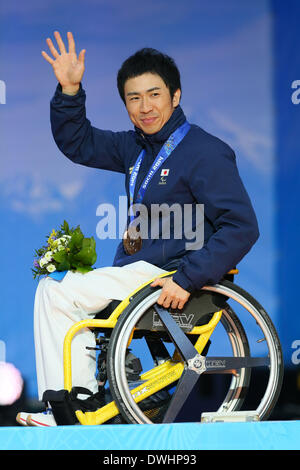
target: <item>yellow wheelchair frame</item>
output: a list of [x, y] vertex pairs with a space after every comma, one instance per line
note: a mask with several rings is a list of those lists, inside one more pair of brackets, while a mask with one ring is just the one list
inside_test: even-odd
[[[76, 323], [70, 328], [65, 337], [63, 348], [64, 372], [64, 388], [70, 392], [72, 388], [71, 342], [74, 336], [80, 329], [89, 328], [114, 329], [119, 317], [124, 310], [130, 303], [132, 296], [151, 283], [154, 279], [140, 286], [118, 305], [112, 313], [107, 319], [89, 319], [80, 321]], [[146, 398], [178, 380], [182, 375], [184, 368], [184, 363], [177, 358], [173, 358], [155, 367], [141, 375], [140, 379], [144, 382], [135, 388], [130, 392], [135, 402], [138, 403]], [[114, 400], [95, 411], [84, 412], [80, 410], [76, 410], [76, 415], [80, 424], [85, 425], [100, 425], [113, 418], [120, 413], [118, 408]], [[208, 323], [200, 326], [196, 326], [186, 334], [199, 335], [193, 347], [201, 354], [214, 330], [222, 317], [222, 310], [214, 313], [212, 317]], [[175, 271], [161, 274], [159, 277], [164, 277], [172, 275]], [[238, 270], [230, 270], [229, 274], [237, 274]], [[133, 329], [129, 343], [132, 339], [134, 331]]]

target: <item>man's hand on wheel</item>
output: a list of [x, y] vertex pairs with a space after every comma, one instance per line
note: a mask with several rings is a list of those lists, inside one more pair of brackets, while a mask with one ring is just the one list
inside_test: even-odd
[[156, 287], [159, 286], [163, 287], [161, 294], [157, 301], [158, 304], [165, 308], [182, 309], [190, 296], [189, 292], [185, 290], [173, 281], [169, 276], [165, 278], [158, 278], [154, 280], [151, 284], [152, 287]]
[[55, 31], [54, 34], [60, 53], [55, 48], [51, 39], [47, 38], [47, 43], [53, 58], [48, 55], [45, 51], [41, 52], [46, 61], [52, 65], [55, 75], [62, 87], [62, 93], [73, 95], [78, 92], [79, 87], [84, 71], [84, 65], [85, 51], [83, 48], [77, 57], [75, 48], [75, 44], [73, 36], [71, 32], [67, 32], [69, 51], [67, 51], [65, 46], [58, 31]]

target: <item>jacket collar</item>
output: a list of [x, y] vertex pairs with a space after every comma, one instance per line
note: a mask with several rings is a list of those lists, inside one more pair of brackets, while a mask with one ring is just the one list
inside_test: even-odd
[[157, 144], [162, 145], [176, 129], [185, 122], [186, 118], [181, 107], [177, 106], [169, 119], [164, 125], [157, 133], [153, 134], [146, 134], [140, 129], [135, 126], [136, 138], [137, 142], [144, 147], [150, 146], [154, 148]]

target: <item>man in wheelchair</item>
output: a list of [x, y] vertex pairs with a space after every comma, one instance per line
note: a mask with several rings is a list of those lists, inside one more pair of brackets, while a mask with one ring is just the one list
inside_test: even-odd
[[[48, 276], [40, 281], [36, 293], [34, 309], [34, 325], [37, 375], [39, 399], [43, 399], [44, 392], [49, 390], [58, 391], [64, 389], [62, 345], [67, 332], [73, 324], [102, 312], [114, 301], [121, 302], [140, 286], [152, 280], [151, 287], [161, 289], [157, 302], [162, 308], [182, 311], [192, 294], [206, 285], [212, 285], [219, 281], [247, 254], [259, 236], [256, 216], [238, 172], [234, 152], [227, 144], [196, 125], [188, 122], [180, 105], [181, 93], [180, 74], [174, 60], [159, 51], [147, 48], [137, 51], [122, 64], [117, 77], [118, 90], [134, 130], [115, 132], [94, 128], [86, 117], [85, 101], [86, 97], [82, 84], [85, 50], [76, 55], [73, 35], [69, 32], [67, 49], [59, 33], [55, 32], [58, 49], [48, 37], [47, 41], [52, 57], [43, 51], [44, 58], [52, 65], [58, 84], [51, 102], [51, 125], [54, 139], [62, 153], [73, 162], [94, 168], [124, 173], [129, 206], [128, 229], [117, 249], [112, 267], [100, 268], [83, 275], [69, 271], [62, 280]], [[72, 348], [72, 384], [95, 397], [100, 390], [96, 375], [95, 333], [89, 328], [84, 328], [74, 337]], [[191, 244], [182, 224], [170, 217], [171, 236], [162, 237], [162, 227], [151, 216], [151, 207], [163, 205], [190, 208], [191, 224], [190, 232], [197, 236], [196, 230], [200, 225], [204, 235], [198, 244]], [[57, 424], [51, 412], [33, 414], [19, 413], [17, 420], [23, 425], [52, 426]], [[134, 204], [141, 204], [147, 211], [147, 231], [148, 236], [154, 224], [158, 227], [155, 237], [145, 236], [145, 230], [136, 224], [137, 212], [133, 213]], [[204, 209], [201, 225], [199, 221], [199, 207]], [[161, 277], [165, 272], [175, 271], [172, 276]], [[179, 225], [182, 233], [172, 235]], [[99, 406], [102, 402], [98, 394]]]

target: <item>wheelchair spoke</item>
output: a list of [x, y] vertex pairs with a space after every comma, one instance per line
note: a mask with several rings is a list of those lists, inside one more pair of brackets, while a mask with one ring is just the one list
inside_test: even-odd
[[164, 423], [170, 422], [174, 422], [179, 414], [192, 391], [200, 376], [200, 374], [204, 372], [205, 368], [200, 366], [204, 363], [200, 361], [204, 358], [198, 354], [198, 352], [182, 330], [174, 320], [167, 310], [157, 305], [153, 306], [159, 316], [173, 342], [182, 358], [188, 366], [184, 370], [181, 376], [166, 413], [163, 420]]
[[195, 349], [193, 345], [172, 317], [168, 311], [156, 304], [153, 306], [160, 318], [171, 338], [174, 344], [177, 348], [183, 360], [186, 362], [193, 357], [198, 354], [197, 350]]
[[270, 366], [270, 361], [269, 357], [251, 357], [248, 356], [244, 357], [205, 357], [205, 366], [206, 372], [223, 372], [229, 370], [233, 370], [245, 368], [250, 368], [262, 366]]
[[195, 385], [199, 378], [199, 374], [191, 369], [185, 369], [179, 381], [175, 392], [174, 393], [169, 406], [163, 420], [163, 423], [168, 423], [175, 422], [178, 415], [185, 404]]

